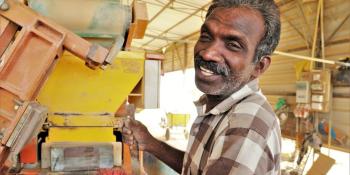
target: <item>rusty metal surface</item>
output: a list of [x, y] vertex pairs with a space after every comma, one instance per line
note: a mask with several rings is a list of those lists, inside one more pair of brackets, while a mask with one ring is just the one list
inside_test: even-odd
[[[33, 9], [39, 13], [51, 19], [57, 23], [67, 28], [80, 36], [85, 37], [108, 38], [115, 38], [115, 36], [119, 35], [123, 36], [125, 33], [131, 22], [131, 10], [129, 6], [123, 5], [120, 1], [102, 0], [28, 0], [28, 5]], [[81, 8], [83, 4], [84, 8]]]
[[4, 18], [0, 16], [0, 52], [0, 66], [2, 63], [1, 57], [5, 50], [6, 50], [8, 46], [11, 42], [14, 37], [15, 33], [16, 33], [17, 29], [18, 26]]
[[[39, 130], [44, 122], [47, 116], [47, 109], [35, 102], [31, 102], [24, 105], [20, 108], [25, 108], [23, 113], [19, 113], [20, 117], [17, 117], [18, 121], [15, 122], [15, 124], [10, 125], [8, 129], [1, 141], [4, 148], [0, 150], [0, 166], [4, 162], [9, 154], [17, 155], [28, 141], [35, 135], [38, 134]], [[12, 131], [11, 134], [6, 134], [10, 131]]]
[[35, 102], [30, 102], [25, 110], [23, 115], [20, 120], [17, 124], [12, 134], [8, 140], [6, 144], [6, 146], [11, 148], [11, 152], [14, 154], [19, 154], [19, 153], [26, 143], [32, 138], [37, 135], [41, 128], [44, 122], [47, 117], [47, 108]]
[[[15, 23], [19, 26], [23, 28], [35, 28], [35, 25], [39, 22], [41, 22], [48, 26], [46, 29], [52, 29], [52, 32], [56, 31], [64, 34], [63, 47], [71, 52], [85, 61], [91, 61], [95, 62], [99, 64], [103, 64], [106, 57], [108, 53], [108, 50], [102, 47], [99, 47], [94, 56], [90, 60], [86, 59], [92, 44], [85, 40], [81, 38], [77, 35], [61, 26], [46, 18], [36, 13], [28, 7], [16, 1], [12, 0], [5, 1], [10, 5], [10, 9], [6, 11], [0, 11], [0, 15], [6, 18]], [[38, 26], [43, 26], [42, 24]]]

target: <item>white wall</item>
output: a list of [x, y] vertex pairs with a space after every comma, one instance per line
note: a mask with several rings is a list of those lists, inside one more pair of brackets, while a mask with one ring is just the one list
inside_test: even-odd
[[176, 113], [187, 113], [192, 114], [196, 113], [195, 108], [193, 101], [195, 101], [203, 94], [195, 87], [194, 76], [194, 69], [187, 69], [185, 72], [181, 71], [170, 72], [161, 77], [160, 90], [160, 107], [167, 112]]

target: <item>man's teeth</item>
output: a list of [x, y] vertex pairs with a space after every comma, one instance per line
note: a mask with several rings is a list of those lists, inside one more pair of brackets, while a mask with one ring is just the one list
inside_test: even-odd
[[204, 68], [205, 67], [200, 66], [200, 69], [204, 75], [209, 76], [214, 74], [215, 73], [209, 70]]

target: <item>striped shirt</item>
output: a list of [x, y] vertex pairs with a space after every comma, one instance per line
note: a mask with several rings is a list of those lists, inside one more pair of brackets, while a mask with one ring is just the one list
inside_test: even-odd
[[279, 122], [266, 98], [262, 93], [258, 86], [258, 79], [255, 79], [244, 86], [239, 90], [213, 108], [209, 112], [205, 113], [206, 101], [206, 97], [204, 94], [196, 103], [198, 115], [191, 128], [188, 146], [185, 154], [182, 171], [182, 175], [197, 175], [201, 174], [214, 175], [234, 174], [237, 175], [275, 175], [280, 174], [280, 162], [281, 138]]

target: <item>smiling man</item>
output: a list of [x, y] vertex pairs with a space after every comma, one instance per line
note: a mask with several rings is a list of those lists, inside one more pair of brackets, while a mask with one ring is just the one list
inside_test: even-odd
[[134, 120], [126, 120], [123, 132], [126, 143], [132, 143], [136, 140], [140, 148], [153, 154], [181, 174], [188, 175], [206, 174], [211, 175], [235, 174], [239, 175], [260, 174], [280, 174], [280, 157], [281, 143], [279, 123], [272, 109], [258, 86], [258, 77], [266, 71], [270, 64], [271, 60], [270, 56], [279, 42], [280, 26], [279, 11], [273, 0], [214, 0], [209, 9], [204, 23], [201, 28], [200, 36], [194, 50], [195, 80], [197, 88], [205, 94], [195, 103], [198, 110], [198, 116], [192, 126], [188, 146], [186, 152], [175, 149], [151, 136], [145, 126]]

